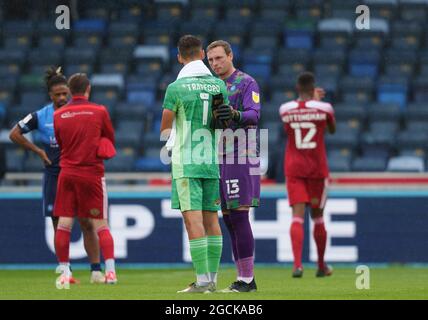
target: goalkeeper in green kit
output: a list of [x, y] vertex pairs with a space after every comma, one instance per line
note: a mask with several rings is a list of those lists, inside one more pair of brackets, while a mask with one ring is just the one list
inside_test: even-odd
[[225, 127], [232, 116], [228, 105], [227, 90], [223, 81], [213, 76], [202, 60], [206, 57], [201, 42], [197, 37], [187, 35], [180, 38], [178, 45], [178, 61], [184, 66], [179, 73], [176, 81], [169, 85], [165, 94], [161, 126], [161, 139], [168, 140], [166, 145], [167, 149], [172, 150], [172, 193], [171, 200], [173, 209], [179, 209], [182, 213], [189, 239], [192, 262], [196, 273], [196, 281], [178, 293], [209, 293], [216, 290], [217, 276], [222, 250], [222, 236], [217, 213], [220, 208], [218, 152], [218, 141], [215, 129]]

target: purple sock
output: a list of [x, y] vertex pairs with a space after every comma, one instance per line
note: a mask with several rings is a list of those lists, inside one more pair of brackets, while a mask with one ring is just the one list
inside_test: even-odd
[[230, 218], [230, 214], [224, 214], [223, 216], [223, 220], [228, 230], [230, 236], [232, 249], [235, 264], [238, 272], [238, 276], [240, 276], [240, 268], [238, 255], [236, 238], [234, 229]]
[[249, 214], [248, 210], [231, 210], [230, 218], [233, 228], [235, 231], [237, 250], [240, 271], [238, 272], [239, 276], [246, 277], [253, 277], [254, 263], [254, 240], [252, 231], [249, 219]]
[[240, 277], [249, 278], [253, 278], [254, 276], [254, 257], [252, 256], [250, 257], [249, 257], [242, 259], [239, 260], [240, 272], [239, 278]]

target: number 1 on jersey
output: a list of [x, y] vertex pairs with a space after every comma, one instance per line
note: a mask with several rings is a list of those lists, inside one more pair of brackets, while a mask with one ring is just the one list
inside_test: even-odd
[[200, 93], [200, 97], [203, 103], [203, 125], [207, 125], [208, 118], [209, 102], [209, 94], [207, 93]]

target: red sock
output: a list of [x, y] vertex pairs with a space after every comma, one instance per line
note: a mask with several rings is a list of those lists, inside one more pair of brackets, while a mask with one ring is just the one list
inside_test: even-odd
[[290, 233], [294, 258], [294, 268], [301, 268], [302, 266], [302, 253], [304, 237], [304, 231], [303, 227], [304, 219], [298, 217], [294, 217], [291, 224]]
[[318, 255], [318, 267], [319, 269], [323, 269], [325, 265], [324, 258], [325, 250], [326, 246], [327, 234], [325, 227], [325, 225], [322, 217], [320, 218], [314, 219], [314, 228], [313, 233], [314, 239], [316, 243]]
[[109, 227], [102, 227], [97, 230], [97, 233], [99, 238], [99, 242], [100, 248], [104, 258], [104, 260], [113, 259], [114, 259], [114, 242], [109, 229], [107, 228]]
[[60, 226], [58, 226], [57, 230], [55, 233], [55, 249], [56, 253], [59, 263], [68, 263], [69, 261], [69, 252], [70, 242], [71, 230]]

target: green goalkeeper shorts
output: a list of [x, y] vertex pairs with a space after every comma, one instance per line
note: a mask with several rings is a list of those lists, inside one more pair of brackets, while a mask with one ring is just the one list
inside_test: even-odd
[[186, 178], [172, 179], [172, 188], [171, 207], [174, 209], [180, 209], [181, 212], [192, 210], [202, 211], [216, 211], [220, 210], [219, 179]]

